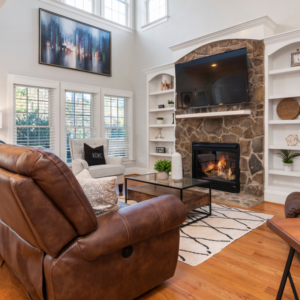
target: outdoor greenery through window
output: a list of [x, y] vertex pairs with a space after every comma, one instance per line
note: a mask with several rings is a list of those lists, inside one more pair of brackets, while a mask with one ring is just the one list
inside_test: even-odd
[[93, 94], [81, 93], [67, 91], [65, 94], [65, 119], [66, 125], [66, 160], [69, 164], [72, 161], [71, 156], [69, 142], [70, 139], [83, 139], [92, 138], [95, 131], [93, 113]]
[[51, 90], [32, 87], [14, 86], [14, 109], [15, 113], [14, 134], [14, 143], [19, 145], [30, 146], [40, 146], [46, 148], [53, 148], [51, 141], [54, 138], [51, 135], [51, 117], [50, 119], [51, 111]]
[[146, 0], [148, 1], [147, 6], [148, 16], [148, 23], [152, 22], [165, 16], [166, 16], [167, 12], [166, 5], [166, 0]]
[[109, 138], [109, 155], [112, 156], [122, 157], [125, 159], [130, 159], [130, 117], [129, 100], [125, 98], [110, 97], [106, 96], [104, 99], [104, 118], [105, 134], [105, 138]]

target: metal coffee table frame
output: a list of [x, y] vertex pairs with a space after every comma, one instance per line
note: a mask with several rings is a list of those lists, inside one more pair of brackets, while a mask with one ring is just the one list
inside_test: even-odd
[[[126, 204], [128, 200], [131, 200], [127, 198], [128, 189], [128, 185], [127, 181], [130, 180], [134, 181], [141, 182], [158, 186], [180, 190], [180, 200], [183, 201], [183, 190], [194, 187], [199, 187], [208, 188], [209, 190], [209, 209], [208, 213], [199, 211], [197, 209], [197, 213], [204, 215], [203, 217], [199, 218], [181, 226], [182, 227], [184, 227], [190, 225], [210, 216], [211, 216], [211, 210], [212, 212], [211, 203], [211, 189], [212, 185], [211, 181], [199, 179], [187, 178], [182, 178], [185, 179], [191, 179], [198, 182], [183, 187], [173, 186], [167, 185], [169, 184], [164, 184], [162, 180], [159, 184], [156, 180], [157, 173], [150, 173], [152, 174], [137, 175], [139, 176], [130, 177], [126, 177], [125, 180], [125, 202]], [[139, 179], [139, 177], [142, 177], [147, 175], [154, 175], [155, 181], [156, 182], [153, 182], [146, 180]]]

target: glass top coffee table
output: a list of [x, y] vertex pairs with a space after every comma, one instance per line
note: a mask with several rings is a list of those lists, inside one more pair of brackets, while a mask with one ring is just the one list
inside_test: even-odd
[[[186, 211], [191, 211], [204, 206], [209, 206], [208, 213], [201, 211], [197, 212], [204, 214], [204, 218], [211, 215], [211, 183], [210, 181], [191, 178], [183, 178], [182, 181], [176, 182], [170, 176], [168, 180], [157, 180], [157, 173], [152, 173], [148, 174], [130, 177], [125, 177], [125, 201], [127, 204], [127, 200], [133, 200], [139, 202], [151, 199], [157, 197], [170, 194], [176, 196], [184, 203]], [[136, 183], [129, 188], [128, 187], [128, 181], [135, 181]], [[191, 189], [196, 187], [200, 187], [200, 189]]]

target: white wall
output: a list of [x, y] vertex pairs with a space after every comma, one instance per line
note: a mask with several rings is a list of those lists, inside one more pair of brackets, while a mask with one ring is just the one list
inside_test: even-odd
[[142, 0], [136, 0], [136, 22], [137, 32], [136, 36], [135, 75], [135, 92], [136, 106], [135, 123], [140, 125], [136, 126], [137, 146], [137, 165], [140, 167], [146, 167], [146, 111], [146, 76], [141, 70], [172, 62], [172, 54], [168, 47], [181, 42], [191, 39], [252, 19], [265, 15], [271, 17], [278, 25], [276, 34], [294, 29], [300, 28], [300, 20], [299, 16], [300, 4], [300, 0], [253, 0], [249, 1], [243, 0], [169, 0], [169, 11], [170, 19], [166, 22], [145, 31], [141, 31], [142, 19]]
[[[0, 10], [0, 111], [3, 111], [3, 123], [4, 127], [0, 130], [0, 140], [7, 140], [7, 74], [21, 75], [30, 77], [61, 81], [108, 88], [126, 90], [133, 90], [133, 71], [132, 66], [135, 34], [124, 31], [99, 22], [93, 21], [84, 17], [45, 3], [38, 0], [7, 0]], [[112, 32], [112, 77], [109, 77], [77, 71], [42, 65], [38, 64], [39, 18], [39, 8], [43, 8], [89, 24], [108, 30]]]

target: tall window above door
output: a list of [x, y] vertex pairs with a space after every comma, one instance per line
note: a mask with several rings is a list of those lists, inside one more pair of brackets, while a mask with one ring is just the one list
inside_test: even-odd
[[73, 6], [77, 8], [85, 11], [91, 13], [95, 13], [95, 0], [61, 0], [61, 2], [63, 2], [68, 5]]
[[125, 0], [104, 0], [104, 17], [112, 21], [123, 25], [127, 25], [127, 6], [128, 2]]
[[166, 0], [148, 0], [148, 23], [150, 23], [159, 19], [166, 16]]
[[144, 0], [144, 25], [142, 26], [142, 30], [145, 30], [152, 27], [162, 23], [168, 20], [168, 0]]
[[[118, 24], [127, 27], [131, 27], [131, 15], [134, 15], [131, 11], [132, 9], [130, 5], [133, 0], [49, 0], [53, 2], [58, 2], [66, 4], [65, 7], [67, 10], [67, 7], [73, 7], [79, 10], [89, 13], [91, 17], [99, 17], [107, 20], [110, 22]], [[48, 0], [41, 0], [44, 1], [50, 1]]]

